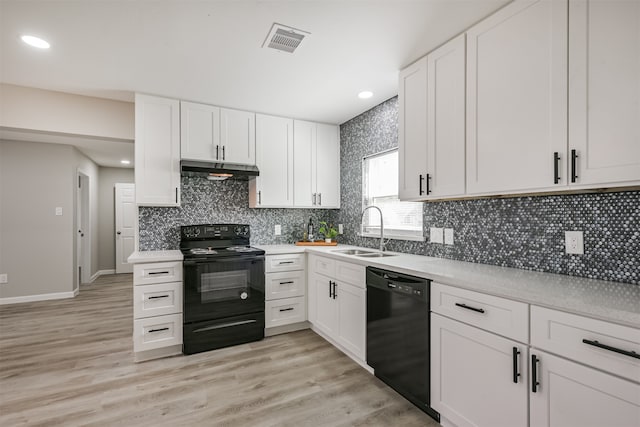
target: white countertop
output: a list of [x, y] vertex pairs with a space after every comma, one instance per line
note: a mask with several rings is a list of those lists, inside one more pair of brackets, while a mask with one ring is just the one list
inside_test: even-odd
[[[364, 258], [356, 256], [340, 254], [334, 251], [354, 248], [353, 246], [341, 245], [330, 247], [304, 247], [291, 245], [259, 245], [258, 247], [265, 250], [267, 255], [307, 252], [320, 254], [337, 259], [368, 266], [372, 266], [426, 278], [442, 283], [536, 305], [574, 313], [634, 327], [640, 328], [640, 286], [636, 285], [518, 269], [393, 252], [394, 256], [379, 258]], [[376, 251], [369, 248], [360, 249]]]
[[154, 262], [183, 261], [183, 253], [179, 250], [161, 250], [159, 251], [136, 251], [131, 254], [128, 259], [128, 263], [132, 264]]

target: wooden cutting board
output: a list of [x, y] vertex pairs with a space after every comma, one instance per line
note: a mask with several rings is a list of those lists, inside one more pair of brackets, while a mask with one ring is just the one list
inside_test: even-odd
[[294, 244], [297, 246], [337, 246], [338, 243], [334, 241], [329, 243], [327, 243], [324, 241], [312, 241], [314, 242], [308, 241], [299, 241]]

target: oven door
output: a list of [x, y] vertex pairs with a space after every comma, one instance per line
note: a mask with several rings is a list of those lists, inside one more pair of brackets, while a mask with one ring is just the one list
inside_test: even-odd
[[184, 323], [217, 319], [244, 314], [264, 311], [265, 287], [264, 256], [235, 256], [235, 257], [193, 260], [185, 260], [183, 264], [184, 268]]

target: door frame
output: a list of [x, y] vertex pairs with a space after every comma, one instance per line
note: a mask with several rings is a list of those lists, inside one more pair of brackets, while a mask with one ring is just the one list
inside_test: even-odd
[[90, 177], [80, 170], [77, 170], [76, 177], [76, 211], [75, 215], [76, 219], [74, 231], [76, 238], [76, 289], [79, 289], [79, 285], [83, 283], [89, 283], [91, 280], [91, 220], [90, 187]]

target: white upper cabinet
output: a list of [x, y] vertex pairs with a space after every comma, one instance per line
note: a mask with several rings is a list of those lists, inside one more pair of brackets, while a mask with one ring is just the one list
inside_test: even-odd
[[220, 150], [220, 108], [218, 107], [182, 101], [180, 104], [181, 126], [181, 159], [212, 161], [216, 160]]
[[152, 96], [136, 94], [135, 99], [135, 163], [136, 203], [143, 206], [180, 206], [180, 101]]
[[260, 172], [258, 177], [249, 181], [250, 191], [250, 207], [291, 207], [293, 203], [293, 120], [279, 117], [256, 114], [256, 164]]
[[337, 126], [295, 120], [294, 125], [294, 207], [339, 208], [340, 202], [340, 151], [339, 130]]
[[400, 72], [398, 89], [399, 119], [398, 137], [399, 157], [399, 187], [398, 194], [400, 200], [417, 200], [426, 196], [427, 138], [427, 58], [425, 57]]
[[[469, 30], [467, 36], [467, 194], [534, 191], [554, 186], [554, 153], [558, 153], [559, 163], [566, 159], [567, 133], [567, 0], [516, 0]], [[566, 183], [567, 175], [560, 167], [558, 184]]]
[[569, 134], [568, 173], [572, 185], [612, 184], [620, 183], [628, 186], [630, 181], [640, 182], [640, 1], [626, 0], [569, 0]]
[[427, 176], [424, 184], [427, 198], [438, 198], [465, 194], [465, 59], [465, 34], [457, 37], [431, 53], [427, 57]]
[[183, 159], [255, 165], [255, 114], [250, 112], [220, 108], [219, 107], [182, 101], [181, 106], [181, 158]]
[[220, 134], [221, 152], [218, 160], [225, 162], [252, 165], [256, 164], [256, 154], [255, 113], [243, 111], [222, 108], [220, 111]]

